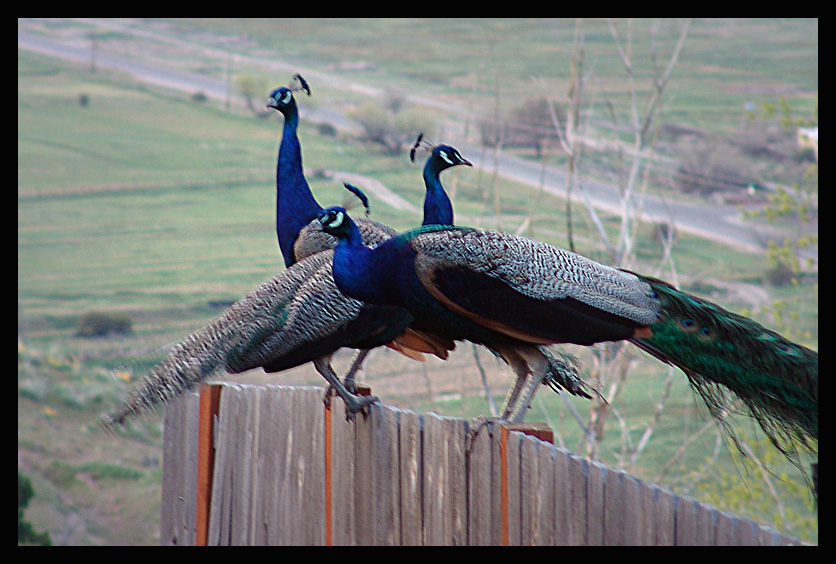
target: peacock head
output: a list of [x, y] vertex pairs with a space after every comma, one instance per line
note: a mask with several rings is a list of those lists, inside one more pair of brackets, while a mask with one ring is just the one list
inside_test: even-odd
[[266, 106], [277, 110], [284, 113], [294, 105], [296, 104], [291, 90], [285, 87], [281, 87], [276, 89], [271, 93]]
[[462, 157], [458, 150], [448, 145], [439, 145], [434, 148], [430, 159], [435, 162], [432, 164], [440, 171], [454, 166], [461, 165], [473, 166], [471, 162]]
[[280, 87], [272, 91], [266, 105], [269, 108], [275, 109], [285, 114], [295, 107], [295, 99], [293, 93], [298, 91], [303, 90], [310, 96], [311, 92], [308, 83], [300, 74], [296, 74], [294, 77], [290, 87]]
[[454, 166], [461, 165], [473, 166], [471, 162], [463, 158], [457, 149], [448, 145], [440, 145], [434, 146], [429, 142], [424, 139], [424, 134], [420, 133], [410, 152], [410, 160], [415, 163], [415, 154], [417, 149], [421, 147], [431, 152], [431, 154], [424, 168], [433, 171], [440, 172]]
[[348, 239], [352, 229], [356, 229], [345, 208], [337, 206], [323, 209], [318, 216], [318, 220], [324, 232], [340, 239]]

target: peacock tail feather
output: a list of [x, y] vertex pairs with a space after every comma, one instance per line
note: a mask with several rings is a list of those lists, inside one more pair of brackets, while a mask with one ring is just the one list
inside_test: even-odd
[[752, 320], [680, 291], [660, 280], [639, 276], [641, 280], [649, 284], [661, 303], [660, 319], [651, 326], [653, 337], [630, 339], [634, 344], [664, 362], [675, 365], [684, 371], [693, 387], [706, 403], [712, 415], [719, 419], [732, 408], [735, 396], [741, 400], [775, 446], [791, 460], [799, 445], [810, 452], [817, 452], [818, 432], [818, 353], [792, 342]]
[[281, 371], [330, 355], [339, 347], [372, 348], [387, 344], [394, 340], [407, 356], [418, 357], [421, 349], [447, 357], [447, 348], [426, 336], [408, 336], [402, 344], [399, 339], [412, 318], [400, 308], [368, 305], [346, 296], [337, 289], [333, 277], [333, 251], [326, 251], [298, 262], [232, 305], [218, 317], [174, 346], [166, 358], [133, 388], [124, 402], [113, 412], [103, 417], [101, 425], [110, 430], [131, 418], [152, 410], [218, 372], [238, 373], [260, 367], [269, 372]]

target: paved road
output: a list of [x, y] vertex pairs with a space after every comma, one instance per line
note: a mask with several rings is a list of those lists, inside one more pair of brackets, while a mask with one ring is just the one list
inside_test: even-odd
[[[770, 226], [759, 226], [743, 220], [740, 212], [736, 207], [717, 204], [698, 204], [664, 201], [654, 196], [644, 196], [642, 206], [644, 217], [656, 221], [673, 221], [680, 230], [689, 232], [752, 252], [762, 252], [771, 239], [781, 239], [776, 229]], [[164, 87], [191, 92], [202, 92], [213, 99], [225, 100], [229, 94], [223, 81], [199, 75], [149, 65], [129, 58], [110, 54], [99, 49], [96, 54], [96, 65], [126, 72], [145, 82]], [[86, 40], [58, 40], [22, 31], [19, 22], [18, 41], [19, 48], [85, 63], [90, 61], [90, 42]], [[263, 60], [237, 54], [240, 59], [248, 59], [281, 75], [300, 72], [310, 80], [325, 84], [337, 85], [368, 96], [382, 97], [383, 92], [379, 89], [358, 84], [347, 84], [344, 77], [337, 78], [313, 69], [305, 69], [272, 60]], [[533, 186], [540, 186], [541, 165], [508, 155], [499, 155], [499, 171], [502, 176]], [[591, 204], [613, 213], [622, 211], [617, 188], [599, 182], [586, 180], [582, 186], [586, 198]], [[336, 109], [321, 108], [317, 109], [307, 108], [305, 118], [315, 122], [328, 122], [341, 129], [356, 129], [357, 125]], [[117, 23], [91, 19], [88, 23], [137, 34], [153, 40], [196, 47], [180, 39], [126, 27]], [[460, 142], [447, 140], [452, 143], [476, 165], [493, 171], [492, 153]], [[545, 191], [563, 198], [565, 176], [561, 169], [548, 168], [545, 177]], [[225, 60], [230, 53], [208, 47], [200, 47], [204, 53]], [[813, 258], [817, 265], [818, 248], [806, 251], [805, 255]], [[429, 103], [426, 99], [412, 95], [412, 102]], [[459, 107], [445, 106], [450, 111], [462, 111]], [[440, 108], [443, 104], [433, 100], [432, 105]], [[583, 196], [576, 189], [578, 199]], [[482, 153], [487, 155], [482, 163]]]

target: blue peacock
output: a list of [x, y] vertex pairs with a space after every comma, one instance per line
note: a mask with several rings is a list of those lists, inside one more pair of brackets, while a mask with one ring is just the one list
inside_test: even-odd
[[[290, 267], [298, 260], [335, 246], [335, 240], [322, 234], [316, 221], [323, 208], [316, 201], [304, 174], [300, 142], [298, 136], [299, 112], [294, 92], [305, 91], [309, 97], [312, 93], [309, 84], [300, 74], [295, 74], [291, 86], [275, 88], [268, 98], [267, 106], [276, 110], [284, 116], [283, 132], [278, 152], [276, 171], [276, 231], [280, 248], [286, 267]], [[357, 223], [366, 245], [374, 246], [398, 232], [387, 225], [364, 218], [358, 218]]]
[[680, 291], [662, 281], [603, 265], [577, 254], [524, 237], [463, 227], [426, 225], [387, 240], [373, 250], [362, 245], [357, 227], [343, 207], [324, 209], [319, 220], [326, 232], [340, 239], [334, 254], [334, 279], [340, 291], [361, 301], [402, 307], [413, 315], [412, 326], [451, 340], [467, 340], [485, 345], [502, 356], [517, 371], [518, 381], [503, 414], [511, 420], [520, 419], [539, 383], [546, 377], [548, 363], [538, 346], [556, 343], [592, 345], [598, 342], [628, 340], [665, 363], [679, 367], [716, 416], [728, 390], [741, 399], [775, 445], [790, 456], [798, 445], [817, 451], [818, 431], [818, 353], [792, 342], [747, 318]]

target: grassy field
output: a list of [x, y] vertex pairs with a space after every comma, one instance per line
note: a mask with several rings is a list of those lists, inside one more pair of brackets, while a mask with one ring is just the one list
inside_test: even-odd
[[[538, 93], [530, 78], [540, 77], [557, 92], [568, 92], [568, 61], [576, 32], [574, 19], [362, 19], [358, 20], [286, 18], [253, 20], [224, 18], [166, 21], [185, 30], [210, 30], [227, 36], [248, 38], [263, 48], [274, 49], [285, 58], [320, 67], [340, 68], [352, 63], [351, 79], [386, 87], [396, 83], [399, 90], [457, 97], [458, 101], [473, 95], [480, 104], [491, 105], [497, 80], [507, 101]], [[802, 110], [811, 108], [818, 89], [817, 21], [801, 19], [695, 19], [677, 68], [667, 118], [721, 133], [739, 122], [744, 102], [773, 102], [778, 95], [784, 95]], [[623, 122], [627, 121], [625, 72], [606, 21], [593, 19], [582, 22], [586, 66], [591, 70], [590, 88], [600, 89], [599, 103], [609, 96]], [[644, 88], [656, 65], [665, 65], [684, 22], [676, 19], [635, 19], [628, 47], [628, 23], [621, 19], [614, 24], [624, 49], [632, 55], [637, 84]], [[359, 62], [368, 63], [357, 71]]]
[[[189, 102], [187, 98], [138, 87], [104, 71], [93, 75], [48, 58], [19, 52], [18, 311], [19, 466], [33, 477], [37, 498], [26, 515], [38, 529], [49, 529], [57, 541], [69, 544], [154, 544], [159, 518], [160, 417], [150, 419], [124, 435], [108, 437], [95, 430], [95, 418], [119, 399], [129, 377], [138, 377], [161, 356], [163, 349], [219, 313], [215, 303], [236, 300], [282, 268], [275, 239], [275, 159], [281, 123]], [[722, 446], [719, 468], [689, 487], [694, 473], [714, 450], [716, 432], [695, 441], [672, 471], [660, 471], [687, 437], [707, 421], [680, 373], [673, 378], [671, 398], [650, 446], [631, 472], [719, 505], [727, 494], [715, 487], [722, 476], [745, 481], [751, 494], [732, 509], [762, 522], [774, 522], [775, 503], [765, 508], [756, 474]], [[386, 404], [467, 417], [487, 413], [469, 345], [460, 345], [449, 362], [409, 363], [386, 351], [375, 351], [364, 377]], [[322, 137], [303, 119], [300, 133], [309, 180], [320, 203], [339, 203], [345, 198], [338, 183], [312, 174], [321, 167], [368, 175], [417, 205], [423, 198], [418, 165], [410, 165], [406, 156], [388, 157], [350, 139]], [[722, 246], [682, 235], [674, 252], [679, 271], [692, 277], [760, 287], [767, 268], [763, 257], [736, 253]], [[617, 465], [625, 436], [635, 443], [650, 417], [654, 401], [661, 397], [667, 370], [649, 360], [633, 371], [618, 407], [627, 432], [614, 428], [601, 446], [601, 460]], [[809, 298], [811, 287], [765, 288], [767, 299], [753, 302], [723, 291], [708, 281], [702, 287], [724, 306], [740, 311], [782, 299], [800, 316], [794, 325], [810, 347], [817, 344], [817, 301]], [[480, 187], [488, 174], [473, 169], [445, 172], [445, 184], [456, 192], [456, 213], [463, 223], [486, 224], [493, 204]], [[817, 524], [807, 504], [807, 494], [790, 467], [776, 459], [775, 474], [791, 472], [782, 484], [782, 502], [790, 508], [795, 535], [817, 541]], [[73, 336], [80, 316], [92, 310], [129, 314], [135, 332], [128, 336], [90, 339]], [[534, 406], [543, 421], [549, 417], [565, 446], [575, 449], [581, 436], [561, 398], [542, 392]], [[512, 231], [530, 211], [537, 190], [502, 181], [503, 226]], [[532, 225], [534, 237], [563, 245], [564, 204], [545, 197]], [[419, 218], [372, 200], [373, 216], [403, 230], [418, 223]], [[480, 357], [498, 402], [512, 376], [481, 350]], [[639, 243], [641, 265], [651, 269], [661, 254], [647, 226]], [[580, 251], [601, 258], [591, 224], [578, 217]], [[273, 382], [322, 384], [311, 368], [302, 367], [273, 378]], [[285, 37], [298, 49], [308, 51], [302, 35]], [[327, 64], [311, 48], [312, 63]], [[81, 94], [90, 96], [87, 107], [77, 104]], [[758, 313], [758, 318], [770, 327], [774, 321]], [[251, 381], [266, 381], [263, 375], [250, 374]], [[607, 217], [607, 224], [614, 229], [618, 220]], [[585, 354], [587, 371], [595, 362]]]

